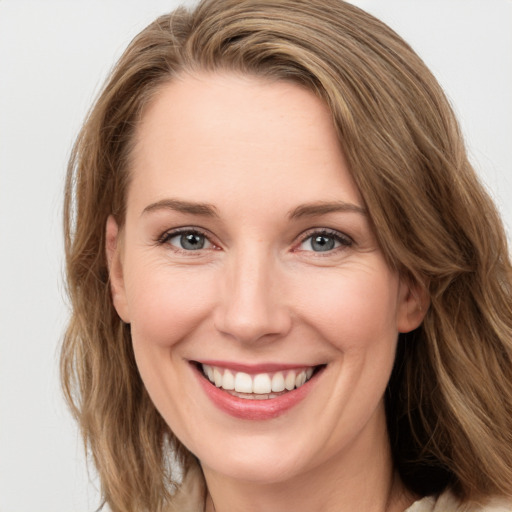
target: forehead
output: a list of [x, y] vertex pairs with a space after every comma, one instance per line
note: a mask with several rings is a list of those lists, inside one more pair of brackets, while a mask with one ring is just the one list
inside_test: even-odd
[[283, 202], [285, 190], [299, 192], [303, 201], [349, 199], [360, 202], [359, 194], [350, 174], [338, 140], [331, 113], [325, 103], [311, 92], [293, 83], [229, 74], [205, 74], [201, 75], [184, 75], [163, 86], [146, 110], [138, 127], [132, 158], [132, 190], [145, 191], [153, 196], [152, 200], [162, 199], [165, 194], [184, 196], [193, 195], [193, 199], [213, 202], [222, 194], [243, 196], [249, 201], [263, 195], [270, 199], [279, 192]]

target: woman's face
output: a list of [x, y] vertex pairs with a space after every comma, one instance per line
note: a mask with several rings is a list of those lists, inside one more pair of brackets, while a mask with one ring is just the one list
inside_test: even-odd
[[146, 111], [138, 129], [133, 155], [125, 226], [120, 234], [112, 217], [107, 224], [107, 250], [110, 262], [114, 303], [122, 319], [130, 324], [138, 369], [152, 400], [177, 437], [200, 459], [205, 471], [260, 482], [279, 482], [338, 460], [362, 460], [386, 443], [383, 395], [393, 364], [398, 333], [414, 329], [421, 320], [413, 292], [389, 269], [377, 244], [365, 206], [349, 172], [328, 108], [313, 94], [293, 84], [227, 74], [184, 76], [163, 87]]

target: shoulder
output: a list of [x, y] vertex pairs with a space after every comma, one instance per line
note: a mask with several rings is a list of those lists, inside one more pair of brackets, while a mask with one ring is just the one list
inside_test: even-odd
[[485, 503], [479, 504], [462, 504], [451, 491], [446, 491], [437, 497], [431, 496], [424, 498], [416, 502], [404, 512], [512, 512], [512, 500], [497, 497], [488, 499]]

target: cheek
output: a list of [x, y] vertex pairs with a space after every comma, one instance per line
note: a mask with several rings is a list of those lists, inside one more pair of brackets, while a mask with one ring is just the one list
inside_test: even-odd
[[385, 266], [376, 266], [368, 270], [364, 268], [351, 268], [341, 269], [336, 273], [327, 273], [311, 279], [306, 293], [302, 293], [301, 311], [303, 316], [308, 318], [308, 323], [313, 324], [331, 344], [344, 351], [361, 348], [379, 340], [390, 339], [394, 344], [398, 333], [396, 327], [398, 281]]
[[214, 281], [198, 269], [192, 270], [177, 270], [165, 265], [147, 263], [137, 266], [138, 272], [133, 274], [131, 279], [127, 279], [127, 295], [131, 321], [132, 335], [134, 342], [164, 348], [172, 346], [194, 331], [209, 314], [215, 294]]
[[192, 272], [173, 269], [168, 266], [153, 266], [146, 261], [144, 265], [137, 267], [138, 272], [127, 280], [127, 295], [129, 300], [132, 340], [135, 358], [140, 375], [153, 402], [164, 418], [182, 440], [188, 439], [186, 426], [189, 420], [189, 411], [193, 400], [182, 400], [187, 391], [182, 385], [186, 380], [186, 367], [182, 364], [183, 350], [187, 343], [209, 318], [214, 296], [214, 281], [199, 271]]

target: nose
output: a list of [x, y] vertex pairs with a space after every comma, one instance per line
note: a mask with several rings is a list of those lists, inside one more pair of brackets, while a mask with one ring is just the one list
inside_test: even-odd
[[289, 309], [286, 304], [283, 287], [283, 280], [280, 276], [277, 262], [273, 261], [266, 251], [261, 248], [258, 255], [255, 250], [247, 250], [242, 254], [233, 255], [225, 266], [219, 301], [215, 316], [215, 325], [218, 331], [233, 338], [242, 343], [250, 343], [274, 340], [288, 333], [291, 327], [291, 318]]

